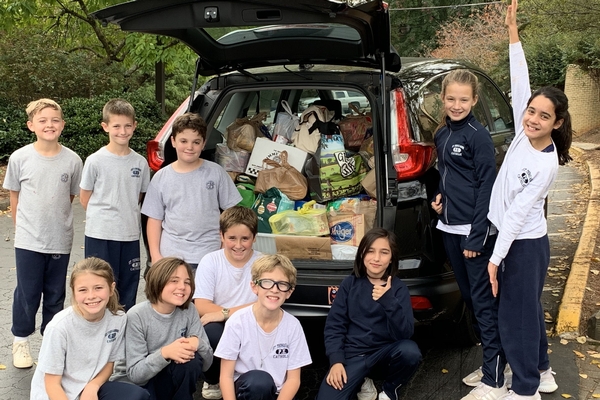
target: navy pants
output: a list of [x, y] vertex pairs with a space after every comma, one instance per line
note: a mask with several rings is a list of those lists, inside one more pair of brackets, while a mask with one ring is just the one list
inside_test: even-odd
[[498, 322], [498, 298], [493, 296], [489, 279], [488, 263], [494, 247], [496, 236], [489, 236], [483, 251], [479, 256], [472, 258], [466, 258], [463, 254], [465, 236], [442, 232], [444, 246], [449, 260], [452, 266], [462, 296], [466, 304], [475, 314], [479, 330], [483, 353], [482, 371], [483, 375], [482, 382], [491, 387], [502, 387], [504, 383], [504, 370], [506, 363], [506, 359], [501, 343]]
[[197, 352], [194, 358], [188, 362], [180, 364], [172, 362], [164, 368], [145, 385], [143, 387], [149, 391], [151, 400], [192, 400], [196, 389], [196, 384], [202, 373], [203, 362]]
[[113, 381], [106, 381], [100, 388], [98, 392], [98, 400], [120, 400], [124, 399], [131, 400], [147, 400], [151, 397], [148, 391], [136, 385], [128, 383]]
[[547, 235], [541, 238], [517, 240], [513, 242], [507, 255], [499, 267], [498, 277], [499, 283], [499, 319], [500, 335], [505, 354], [513, 372], [512, 390], [519, 395], [530, 396], [536, 394], [540, 381], [540, 371], [549, 369], [548, 346], [541, 296], [550, 259], [549, 241]]
[[421, 360], [421, 353], [416, 343], [411, 340], [400, 340], [385, 346], [370, 354], [355, 356], [346, 360], [344, 365], [348, 381], [340, 391], [326, 383], [326, 377], [322, 382], [316, 400], [346, 400], [352, 398], [358, 391], [366, 376], [376, 379], [384, 379], [383, 389], [390, 399], [398, 400], [397, 390], [410, 379], [416, 370]]
[[85, 236], [85, 246], [84, 250], [86, 258], [93, 256], [107, 261], [111, 266], [115, 275], [116, 287], [119, 297], [119, 301], [124, 307], [126, 311], [130, 309], [136, 303], [136, 299], [140, 276], [140, 247], [139, 240], [125, 242], [109, 240], [98, 239]]
[[[225, 322], [211, 322], [204, 326], [205, 331], [208, 337], [211, 348], [216, 349], [224, 330]], [[205, 381], [209, 384], [215, 384], [219, 383], [220, 375], [220, 358], [213, 356], [213, 362], [208, 370], [204, 373], [204, 377]]]
[[15, 337], [27, 337], [35, 331], [35, 318], [43, 295], [41, 334], [43, 335], [46, 326], [55, 315], [64, 308], [67, 269], [70, 258], [70, 254], [46, 254], [19, 248], [15, 248], [17, 283], [14, 293], [12, 312], [12, 332]]
[[272, 377], [268, 372], [260, 370], [251, 370], [241, 375], [235, 382], [236, 400], [277, 400], [277, 389], [274, 381]]

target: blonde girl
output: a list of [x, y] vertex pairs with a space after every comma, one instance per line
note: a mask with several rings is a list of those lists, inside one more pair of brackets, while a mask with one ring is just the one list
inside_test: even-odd
[[47, 327], [43, 339], [37, 368], [32, 381], [30, 399], [35, 400], [53, 400], [58, 399], [79, 400], [116, 400], [125, 398], [139, 400], [145, 400], [150, 397], [147, 391], [134, 385], [121, 382], [108, 382], [113, 370], [114, 362], [124, 358], [124, 339], [126, 316], [118, 300], [113, 272], [109, 264], [101, 259], [90, 257], [77, 263], [72, 271], [70, 282], [72, 305], [55, 315]]

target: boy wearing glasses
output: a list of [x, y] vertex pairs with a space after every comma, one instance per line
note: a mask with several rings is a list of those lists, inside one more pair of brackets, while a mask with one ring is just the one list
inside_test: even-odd
[[302, 327], [296, 318], [281, 309], [281, 305], [292, 295], [296, 281], [296, 270], [289, 259], [282, 255], [264, 255], [253, 262], [251, 288], [259, 298], [253, 305], [239, 310], [228, 320], [222, 337], [215, 352], [216, 356], [221, 358], [220, 385], [224, 400], [248, 399], [279, 400], [290, 400], [294, 398], [300, 386], [300, 369], [312, 362]]

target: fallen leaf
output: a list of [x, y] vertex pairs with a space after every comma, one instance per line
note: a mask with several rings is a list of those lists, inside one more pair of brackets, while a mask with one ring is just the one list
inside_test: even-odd
[[590, 357], [595, 358], [600, 358], [600, 354], [598, 353], [594, 354], [591, 354]]
[[[574, 350], [573, 349], [574, 354], [578, 357], [582, 359], [585, 359], [585, 355], [582, 353], [578, 351]], [[593, 355], [592, 356], [593, 358]]]
[[564, 398], [568, 398], [566, 399], [573, 397], [569, 394], [562, 394], [560, 395]]
[[441, 372], [444, 374], [448, 373], [449, 371], [448, 370], [444, 368], [444, 370], [443, 368]]
[[581, 344], [582, 344], [586, 343], [587, 339], [586, 336], [580, 336], [576, 338], [576, 341]]
[[582, 374], [579, 374], [580, 377], [584, 379], [587, 379], [588, 377], [588, 375], [586, 374], [580, 373]]
[[596, 262], [600, 262], [600, 258], [596, 257], [593, 257], [592, 256], [591, 261]]
[[594, 393], [593, 395], [592, 393], [592, 398], [600, 398], [600, 394]]
[[596, 270], [594, 269], [589, 271], [595, 275], [598, 275], [600, 272], [599, 270]]
[[6, 366], [2, 364], [0, 364], [0, 370], [6, 370]]

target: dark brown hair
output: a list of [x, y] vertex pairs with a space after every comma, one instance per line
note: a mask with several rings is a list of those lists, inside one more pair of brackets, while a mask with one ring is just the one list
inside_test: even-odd
[[399, 256], [399, 251], [395, 234], [382, 228], [373, 228], [366, 233], [359, 244], [354, 264], [353, 271], [356, 277], [363, 277], [367, 275], [366, 268], [364, 264], [364, 258], [367, 252], [376, 240], [382, 238], [387, 239], [391, 252], [391, 261], [382, 278], [383, 280], [387, 280], [388, 276], [395, 276], [398, 270]]
[[186, 129], [190, 129], [197, 132], [204, 140], [206, 140], [207, 126], [203, 118], [198, 115], [194, 113], [189, 112], [184, 114], [177, 117], [173, 123], [171, 137], [174, 138], [178, 135], [177, 134], [182, 132]]
[[153, 264], [147, 274], [146, 279], [145, 294], [150, 303], [155, 304], [162, 300], [162, 292], [171, 277], [181, 265], [185, 266], [190, 280], [191, 292], [189, 297], [184, 304], [178, 307], [183, 309], [187, 309], [192, 299], [195, 289], [194, 275], [190, 265], [183, 260], [175, 257], [165, 257]]

